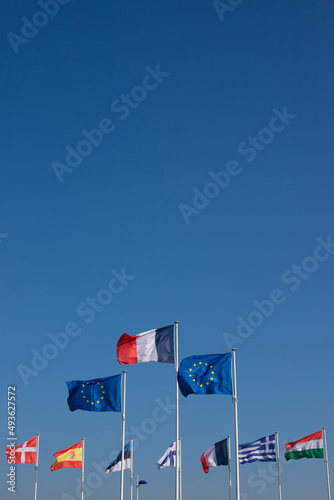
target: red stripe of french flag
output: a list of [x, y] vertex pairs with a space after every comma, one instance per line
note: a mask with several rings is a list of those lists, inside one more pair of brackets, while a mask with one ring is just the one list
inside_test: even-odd
[[131, 336], [125, 333], [119, 339], [116, 346], [118, 363], [123, 364], [134, 364], [151, 361], [173, 363], [174, 361], [173, 324], [170, 326], [144, 332], [134, 336]]
[[117, 351], [117, 358], [120, 364], [134, 364], [138, 363], [137, 349], [136, 338], [138, 336], [131, 336], [126, 333], [124, 333], [120, 338], [117, 343], [116, 349]]

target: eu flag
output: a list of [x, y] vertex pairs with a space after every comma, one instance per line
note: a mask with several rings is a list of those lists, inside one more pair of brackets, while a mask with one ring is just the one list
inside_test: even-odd
[[184, 359], [181, 363], [178, 372], [178, 382], [182, 395], [186, 397], [190, 394], [194, 394], [198, 395], [205, 394], [227, 394], [232, 395], [231, 359], [231, 353], [224, 354], [204, 355], [195, 355]]
[[78, 409], [89, 411], [101, 412], [108, 411], [121, 412], [121, 384], [122, 374], [103, 378], [92, 379], [87, 381], [79, 380], [66, 382], [69, 393], [67, 400], [69, 408], [72, 412]]

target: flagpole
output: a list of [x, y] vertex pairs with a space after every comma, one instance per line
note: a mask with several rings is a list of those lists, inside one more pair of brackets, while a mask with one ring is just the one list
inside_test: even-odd
[[331, 500], [330, 485], [329, 474], [328, 459], [327, 448], [326, 429], [327, 428], [323, 427], [324, 449], [324, 460], [326, 465], [327, 481], [328, 499], [329, 500]]
[[85, 446], [85, 438], [83, 438], [82, 441], [82, 473], [81, 490], [81, 500], [85, 499], [84, 498], [84, 464]]
[[182, 469], [181, 462], [182, 464], [181, 455], [181, 438], [179, 438], [179, 500], [182, 500]]
[[35, 473], [35, 483], [34, 496], [34, 500], [38, 499], [37, 498], [37, 481], [38, 471], [39, 453], [39, 438], [40, 434], [38, 432], [37, 434], [37, 438], [36, 455]]
[[236, 373], [236, 361], [235, 356], [236, 352], [236, 348], [232, 348], [233, 368], [233, 393], [232, 400], [234, 404], [235, 422], [235, 443], [236, 465], [236, 500], [240, 500], [239, 477], [239, 469], [238, 448], [238, 425], [237, 402], [238, 404], [237, 397]]
[[281, 500], [281, 489], [280, 472], [279, 453], [279, 445], [278, 432], [275, 433], [276, 437], [276, 463], [278, 471], [278, 484], [279, 500]]
[[126, 371], [123, 371], [123, 393], [122, 414], [122, 441], [121, 462], [121, 474], [120, 495], [120, 500], [123, 500], [124, 475], [124, 457], [125, 435], [125, 407], [126, 385]]
[[131, 444], [131, 448], [130, 446], [131, 452], [131, 462], [130, 479], [130, 500], [133, 500], [133, 439], [132, 436], [130, 440]]
[[229, 476], [229, 500], [232, 500], [232, 488], [231, 471], [231, 455], [230, 438], [230, 434], [228, 437], [228, 458]]
[[176, 381], [176, 451], [175, 484], [175, 500], [179, 500], [179, 401], [178, 378], [177, 379], [178, 372], [178, 326], [179, 322], [177, 320], [174, 324], [174, 355], [175, 359]]

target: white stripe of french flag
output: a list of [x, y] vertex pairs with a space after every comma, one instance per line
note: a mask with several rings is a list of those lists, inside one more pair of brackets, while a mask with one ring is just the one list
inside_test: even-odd
[[131, 336], [125, 333], [120, 338], [117, 343], [117, 358], [120, 364], [135, 364], [143, 362], [153, 361], [167, 363], [174, 363], [174, 325], [169, 325], [169, 326], [158, 329], [147, 331], [134, 336]]

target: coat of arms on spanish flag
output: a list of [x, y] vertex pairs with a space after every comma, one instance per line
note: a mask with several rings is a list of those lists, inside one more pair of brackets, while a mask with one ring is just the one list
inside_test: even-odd
[[56, 461], [52, 465], [50, 468], [52, 471], [67, 467], [82, 468], [82, 450], [83, 442], [81, 441], [66, 449], [61, 450], [53, 454], [53, 456], [56, 457]]

